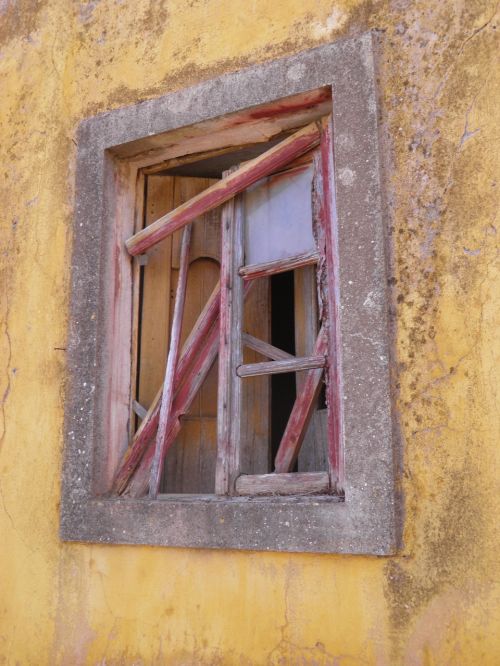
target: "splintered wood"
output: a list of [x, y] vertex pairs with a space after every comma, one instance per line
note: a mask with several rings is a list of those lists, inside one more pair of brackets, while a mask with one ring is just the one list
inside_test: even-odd
[[342, 400], [342, 380], [340, 360], [341, 341], [340, 337], [339, 274], [338, 227], [334, 179], [332, 119], [330, 115], [321, 122], [320, 159], [316, 163], [315, 188], [319, 195], [319, 224], [324, 235], [324, 260], [326, 277], [321, 286], [327, 306], [328, 330], [328, 356], [330, 360], [327, 374], [326, 393], [328, 428], [328, 454], [331, 481], [332, 485], [340, 495], [343, 491], [344, 483], [343, 421]]
[[300, 155], [307, 152], [319, 143], [319, 129], [317, 123], [311, 123], [274, 147], [244, 165], [187, 202], [164, 216], [126, 241], [127, 249], [131, 255], [137, 255], [146, 251], [155, 244], [201, 215], [219, 206], [262, 178], [283, 166]]

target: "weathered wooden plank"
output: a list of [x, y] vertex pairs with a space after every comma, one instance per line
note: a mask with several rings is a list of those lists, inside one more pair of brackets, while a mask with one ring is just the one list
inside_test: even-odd
[[126, 425], [130, 417], [130, 409], [132, 368], [131, 349], [133, 338], [132, 322], [133, 318], [132, 281], [134, 269], [133, 265], [123, 252], [123, 243], [134, 228], [134, 203], [133, 198], [137, 181], [137, 171], [129, 164], [116, 165], [114, 176], [106, 177], [103, 185], [108, 190], [105, 195], [114, 205], [113, 211], [108, 211], [114, 228], [110, 238], [109, 252], [102, 268], [102, 302], [106, 304], [106, 315], [101, 330], [107, 349], [112, 349], [113, 353], [106, 357], [105, 365], [101, 368], [103, 389], [102, 407], [106, 416], [103, 425], [102, 436], [106, 442], [106, 455], [101, 458], [96, 468], [96, 491], [100, 493], [108, 492], [120, 460], [127, 446], [129, 433]]
[[[133, 263], [132, 272], [132, 328], [131, 351], [131, 370], [130, 413], [128, 428], [128, 439], [130, 441], [134, 434], [136, 427], [136, 412], [134, 408], [134, 403], [137, 397], [139, 349], [139, 328], [140, 306], [140, 281], [141, 265], [138, 257]], [[146, 200], [145, 196], [146, 184], [146, 178], [142, 170], [138, 170], [136, 178], [134, 217], [134, 234], [143, 228], [145, 219], [145, 208]]]
[[[314, 347], [318, 334], [318, 306], [316, 272], [315, 267], [307, 266], [294, 272], [294, 306], [295, 328], [295, 352], [297, 356], [304, 356], [313, 354]], [[300, 448], [297, 463], [297, 472], [323, 471], [328, 469], [326, 415], [326, 409], [319, 409], [316, 403], [304, 438]], [[296, 377], [296, 387], [297, 395], [301, 394], [306, 378], [306, 373], [298, 373]]]
[[242, 333], [242, 341], [245, 346], [253, 350], [266, 357], [276, 361], [279, 360], [294, 359], [295, 357], [291, 354], [278, 348], [247, 333]]
[[[168, 238], [154, 248], [147, 258], [147, 263], [142, 270], [142, 281], [139, 332], [140, 343], [137, 347], [139, 352], [138, 363], [137, 400], [147, 408], [151, 405], [159, 386], [163, 381], [169, 343], [171, 314], [169, 294], [172, 288], [171, 256], [172, 252], [172, 238]], [[175, 206], [175, 178], [152, 176], [147, 178], [146, 186], [145, 223], [146, 227]]]
[[[164, 461], [164, 471], [160, 487], [162, 492], [214, 492], [217, 441], [215, 425], [217, 410], [217, 387], [218, 365], [216, 361], [209, 371], [187, 412], [182, 417], [183, 426]], [[190, 266], [188, 281], [188, 293], [184, 311], [183, 328], [183, 336], [191, 331], [201, 310], [204, 306], [213, 286], [219, 279], [219, 266], [216, 262], [198, 257]]]
[[[253, 474], [266, 473], [270, 470], [271, 461], [269, 443], [271, 428], [271, 379], [268, 375], [245, 378], [242, 382], [242, 402], [240, 448], [240, 467], [241, 473]], [[244, 282], [244, 290], [251, 286], [251, 292], [245, 301], [243, 324], [243, 329], [256, 338], [263, 341], [269, 341], [271, 334], [271, 309], [270, 304], [271, 298], [269, 278], [262, 278], [261, 280]], [[244, 345], [242, 363], [252, 363], [262, 360], [257, 352]]]
[[329, 476], [328, 472], [312, 472], [310, 473], [293, 473], [273, 474], [251, 475], [242, 475], [237, 478], [235, 486], [236, 494], [241, 496], [270, 495], [302, 495], [329, 493]]
[[332, 116], [322, 120], [321, 127], [320, 158], [315, 160], [316, 181], [315, 188], [320, 195], [319, 224], [323, 228], [325, 254], [324, 259], [326, 270], [326, 281], [323, 285], [328, 317], [328, 369], [326, 375], [326, 397], [328, 416], [329, 461], [331, 484], [340, 494], [343, 490], [344, 484], [343, 418], [342, 403], [342, 380], [340, 360], [341, 356], [339, 289], [340, 282], [338, 240], [338, 222], [336, 202], [332, 126]]
[[[160, 484], [161, 492], [214, 492], [216, 453], [216, 436], [213, 419], [216, 415], [217, 363], [214, 362], [188, 411], [182, 418], [183, 426], [164, 459], [162, 478]], [[200, 313], [205, 306], [212, 290], [219, 280], [221, 243], [220, 209], [216, 209], [193, 220], [189, 253], [189, 269], [181, 334], [181, 344], [185, 347], [185, 342], [191, 335]], [[215, 180], [206, 178], [175, 176], [175, 206], [182, 204], [211, 185]], [[179, 273], [182, 229], [172, 235], [172, 284], [177, 285]], [[175, 293], [171, 295], [171, 312], [174, 308]]]
[[242, 359], [242, 347], [241, 332], [243, 316], [243, 283], [238, 274], [238, 269], [243, 261], [243, 221], [242, 200], [240, 196], [227, 202], [222, 210], [222, 245], [220, 327], [217, 435], [217, 457], [215, 487], [216, 494], [228, 494], [232, 492], [235, 479], [239, 475], [240, 459], [241, 409], [241, 381], [235, 371]]
[[283, 167], [281, 167], [271, 174], [269, 175], [277, 175], [283, 173], [289, 172], [307, 165], [311, 164], [313, 160], [314, 153], [317, 149], [316, 147], [303, 154], [299, 156]]
[[295, 358], [282, 360], [240, 365], [237, 369], [237, 373], [239, 377], [244, 377], [264, 375], [280, 374], [290, 372], [295, 372], [325, 367], [326, 361], [324, 355], [314, 355], [309, 357]]
[[317, 120], [331, 112], [331, 91], [325, 87], [240, 111], [192, 125], [185, 126], [115, 148], [117, 156], [131, 158], [138, 161], [141, 167], [148, 168], [164, 161], [221, 149], [260, 144], [284, 135]]
[[255, 264], [243, 266], [239, 269], [239, 275], [246, 280], [269, 276], [303, 267], [309, 265], [318, 263], [319, 259], [319, 254], [313, 251], [292, 257], [272, 261], [259, 264]]
[[138, 401], [134, 400], [132, 406], [134, 414], [136, 414], [141, 420], [145, 418], [147, 416], [148, 410], [139, 403]]
[[[307, 376], [296, 399], [275, 458], [275, 472], [280, 473], [290, 472], [296, 461], [299, 450], [306, 432], [320, 387], [323, 370], [315, 369], [308, 372]], [[328, 339], [325, 329], [321, 328], [314, 350], [316, 354], [325, 354], [328, 349]]]
[[155, 244], [201, 215], [227, 201], [260, 179], [271, 173], [317, 145], [319, 141], [319, 131], [317, 122], [313, 122], [253, 160], [251, 160], [223, 179], [206, 190], [162, 217], [153, 224], [134, 235], [126, 241], [126, 246], [131, 256], [143, 253]]
[[181, 258], [172, 325], [170, 344], [167, 360], [158, 427], [156, 439], [155, 455], [153, 459], [150, 476], [149, 493], [150, 498], [155, 499], [158, 493], [163, 466], [167, 427], [170, 417], [174, 391], [174, 379], [179, 353], [181, 329], [186, 295], [187, 279], [189, 263], [189, 252], [191, 233], [191, 224], [184, 227], [181, 249]]
[[[175, 373], [174, 385], [179, 387], [183, 379], [187, 380], [187, 372], [199, 354], [205, 343], [218, 318], [220, 301], [220, 289], [218, 285], [208, 300], [183, 348]], [[124, 457], [115, 477], [113, 491], [120, 493], [139, 463], [151, 439], [156, 432], [158, 425], [162, 388], [159, 389], [146, 415], [134, 437], [131, 444]]]

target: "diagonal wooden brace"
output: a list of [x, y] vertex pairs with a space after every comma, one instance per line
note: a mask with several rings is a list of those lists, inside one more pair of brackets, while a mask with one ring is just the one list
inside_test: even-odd
[[[275, 473], [286, 473], [291, 471], [295, 463], [311, 417], [321, 384], [323, 368], [316, 368], [308, 371], [299, 395], [296, 399], [289, 418], [288, 422], [275, 458]], [[315, 345], [314, 354], [319, 356], [327, 354], [328, 344], [326, 330], [322, 326]]]

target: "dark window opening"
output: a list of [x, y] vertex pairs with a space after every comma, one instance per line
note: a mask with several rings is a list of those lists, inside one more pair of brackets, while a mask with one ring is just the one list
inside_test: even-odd
[[[271, 280], [271, 344], [295, 356], [294, 279], [293, 271], [283, 273], [272, 276]], [[295, 373], [271, 375], [271, 458], [274, 460], [292, 409], [296, 396], [296, 388]]]

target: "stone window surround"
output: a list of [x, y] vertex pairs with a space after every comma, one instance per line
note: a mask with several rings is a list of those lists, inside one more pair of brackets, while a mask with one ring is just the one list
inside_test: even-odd
[[[160, 546], [389, 555], [399, 548], [400, 530], [395, 482], [396, 431], [390, 376], [391, 339], [389, 326], [386, 263], [386, 232], [381, 199], [376, 93], [372, 36], [368, 33], [236, 72], [148, 101], [83, 120], [78, 129], [68, 360], [69, 379], [65, 406], [65, 453], [63, 473], [60, 532], [62, 540], [118, 544], [147, 544]], [[99, 492], [121, 453], [109, 449], [104, 424], [108, 395], [106, 367], [110, 364], [110, 323], [106, 307], [113, 253], [122, 243], [113, 230], [118, 217], [133, 217], [136, 193], [134, 172], [127, 171], [136, 144], [144, 147], [158, 134], [323, 86], [332, 86], [336, 186], [339, 229], [341, 326], [345, 432], [345, 502], [334, 497], [192, 498], [157, 500], [104, 497]], [[116, 182], [128, 182], [118, 202]]]

